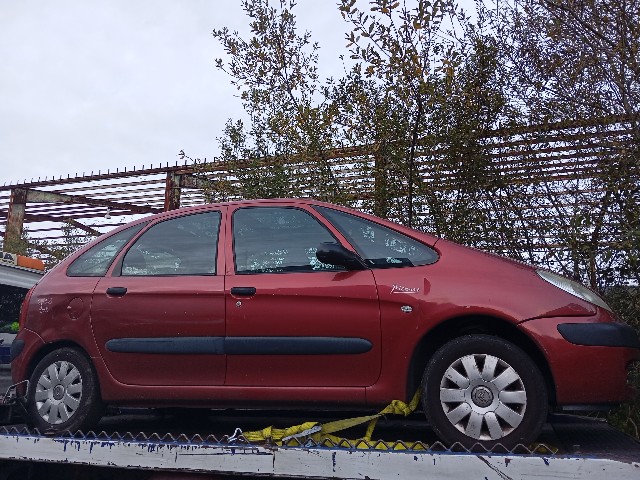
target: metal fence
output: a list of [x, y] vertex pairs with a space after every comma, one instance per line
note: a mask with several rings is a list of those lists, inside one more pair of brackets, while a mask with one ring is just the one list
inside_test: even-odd
[[[200, 188], [204, 182], [225, 181], [232, 186], [237, 180], [222, 161], [207, 162], [206, 173], [190, 159], [178, 162], [104, 171], [75, 173], [51, 178], [30, 179], [0, 186], [0, 233], [7, 244], [21, 236], [24, 229], [40, 248], [42, 255], [68, 241], [70, 236], [94, 235], [105, 232], [138, 216], [203, 203], [205, 199]], [[579, 202], [598, 194], [598, 186], [592, 180], [597, 177], [602, 164], [625, 149], [633, 141], [630, 123], [624, 117], [612, 117], [605, 119], [570, 122], [497, 130], [481, 136], [479, 142], [482, 154], [504, 179], [507, 185], [539, 185], [541, 181], [546, 184], [544, 199], [539, 203], [533, 202], [529, 215], [558, 215], [562, 208], [580, 208]], [[375, 144], [334, 149], [323, 153], [338, 183], [349, 190], [356, 201], [374, 198], [380, 180], [372, 173], [378, 153]], [[440, 148], [418, 148], [416, 161], [417, 181], [424, 188], [440, 192], [455, 192], [460, 186], [459, 173], [439, 161], [446, 152]], [[306, 161], [293, 158], [288, 160], [288, 169], [303, 178], [309, 174]], [[421, 215], [431, 215], [426, 204]], [[529, 195], [540, 195], [540, 191], [532, 188]], [[544, 205], [551, 201], [554, 208], [545, 209]], [[266, 169], [272, 160], [263, 159]]]

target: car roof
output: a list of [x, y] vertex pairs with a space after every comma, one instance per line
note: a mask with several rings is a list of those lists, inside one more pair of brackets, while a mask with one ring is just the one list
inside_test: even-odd
[[[158, 213], [152, 216], [154, 219], [177, 214], [182, 214], [214, 209], [218, 207], [241, 206], [276, 205], [282, 204], [293, 205], [307, 205], [322, 206], [352, 212], [362, 216], [363, 212], [350, 208], [326, 202], [318, 201], [311, 198], [275, 198], [271, 199], [261, 199], [241, 200], [224, 202], [210, 203], [187, 207], [183, 207], [176, 209]], [[144, 221], [151, 217], [148, 216], [138, 221]]]
[[298, 205], [326, 207], [356, 215], [363, 218], [367, 218], [377, 223], [382, 224], [411, 236], [419, 235], [429, 244], [433, 246], [437, 242], [438, 238], [428, 233], [417, 231], [392, 221], [351, 208], [310, 198], [276, 198], [272, 199], [262, 199], [242, 200], [204, 204], [176, 209], [158, 213], [135, 220], [116, 228], [108, 233], [108, 236], [116, 232], [140, 223], [145, 223], [151, 221], [155, 222], [161, 220], [192, 213], [203, 212], [209, 211], [221, 207], [245, 207], [271, 205], [281, 205], [294, 206]]

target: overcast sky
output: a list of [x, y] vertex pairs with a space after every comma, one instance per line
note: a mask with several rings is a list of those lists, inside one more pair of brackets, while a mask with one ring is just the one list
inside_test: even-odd
[[[178, 150], [183, 149], [192, 156], [213, 158], [217, 152], [217, 139], [227, 118], [240, 118], [242, 110], [228, 77], [214, 67], [214, 59], [223, 56], [222, 49], [211, 35], [212, 29], [224, 27], [246, 33], [248, 21], [241, 8], [239, 0], [0, 0], [0, 184], [60, 175], [171, 162], [176, 161]], [[298, 0], [298, 28], [309, 30], [320, 44], [320, 65], [322, 76], [340, 75], [339, 53], [344, 51], [344, 33], [348, 29], [333, 0]]]

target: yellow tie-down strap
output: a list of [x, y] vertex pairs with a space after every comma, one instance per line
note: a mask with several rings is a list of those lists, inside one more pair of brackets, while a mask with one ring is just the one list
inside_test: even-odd
[[[247, 441], [253, 443], [267, 442], [278, 445], [293, 446], [299, 446], [310, 440], [318, 444], [348, 448], [387, 450], [427, 450], [430, 446], [422, 442], [387, 442], [379, 440], [372, 441], [373, 432], [379, 418], [387, 414], [407, 416], [414, 412], [418, 405], [421, 397], [419, 389], [408, 404], [400, 400], [394, 400], [386, 407], [377, 414], [334, 421], [322, 424], [318, 422], [308, 422], [282, 429], [271, 426], [261, 430], [241, 433]], [[361, 439], [351, 440], [332, 434], [362, 424], [369, 422], [365, 435]], [[558, 453], [559, 448], [540, 443], [534, 443], [528, 447], [530, 453], [542, 455], [554, 454]]]
[[[279, 445], [299, 445], [311, 440], [318, 444], [329, 442], [339, 446], [350, 446], [351, 448], [389, 450], [404, 450], [408, 448], [403, 442], [394, 442], [394, 443], [379, 441], [372, 442], [371, 438], [378, 419], [382, 416], [390, 414], [407, 416], [414, 412], [420, 402], [420, 392], [418, 389], [409, 404], [399, 400], [394, 400], [386, 407], [377, 414], [334, 421], [322, 424], [318, 422], [308, 422], [282, 429], [271, 426], [261, 430], [243, 433], [244, 438], [250, 442], [270, 442]], [[332, 434], [367, 422], [369, 423], [364, 437], [356, 440], [348, 440]], [[412, 449], [426, 450], [427, 446], [418, 442], [412, 445]]]

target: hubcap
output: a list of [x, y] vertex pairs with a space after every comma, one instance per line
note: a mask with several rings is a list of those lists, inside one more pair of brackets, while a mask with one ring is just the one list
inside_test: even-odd
[[523, 382], [519, 374], [506, 362], [492, 355], [476, 354], [462, 357], [453, 362], [446, 370], [440, 382], [440, 401], [447, 418], [452, 425], [467, 436], [480, 440], [497, 440], [511, 433], [522, 422], [527, 403], [527, 397]]
[[42, 419], [51, 424], [59, 424], [68, 420], [78, 409], [82, 395], [82, 378], [77, 368], [68, 361], [59, 361], [52, 364], [42, 372], [37, 384], [35, 394], [35, 402], [38, 413]]

